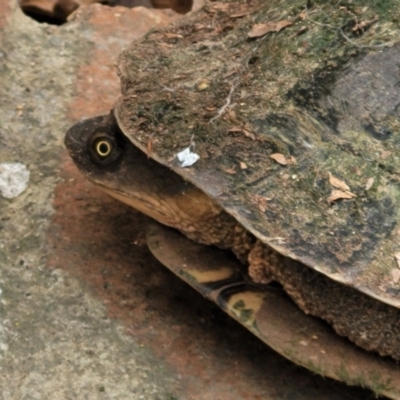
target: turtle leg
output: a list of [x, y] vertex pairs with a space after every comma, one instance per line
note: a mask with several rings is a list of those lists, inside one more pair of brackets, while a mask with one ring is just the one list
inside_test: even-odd
[[257, 241], [249, 255], [249, 274], [255, 281], [262, 282], [265, 276], [270, 277], [279, 282], [294, 301], [304, 312], [324, 319], [331, 325], [339, 335], [345, 336], [364, 349], [377, 352], [383, 356], [390, 356], [400, 361], [400, 310], [396, 308], [378, 301], [352, 288], [336, 282], [322, 274], [294, 260], [284, 257], [262, 243]]

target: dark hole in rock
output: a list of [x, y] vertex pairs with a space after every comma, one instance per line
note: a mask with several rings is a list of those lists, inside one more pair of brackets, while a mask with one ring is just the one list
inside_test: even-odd
[[87, 5], [97, 3], [108, 6], [121, 6], [131, 8], [140, 6], [149, 8], [162, 9], [171, 9], [178, 13], [184, 14], [190, 11], [193, 5], [193, 0], [19, 0], [19, 4], [23, 12], [38, 22], [59, 25], [66, 23], [69, 15], [82, 5]]

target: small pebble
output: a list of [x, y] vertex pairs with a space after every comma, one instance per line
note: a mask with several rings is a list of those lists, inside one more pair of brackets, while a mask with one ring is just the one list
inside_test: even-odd
[[0, 192], [2, 196], [9, 199], [14, 198], [21, 194], [28, 186], [30, 176], [30, 172], [24, 164], [20, 163], [0, 163]]

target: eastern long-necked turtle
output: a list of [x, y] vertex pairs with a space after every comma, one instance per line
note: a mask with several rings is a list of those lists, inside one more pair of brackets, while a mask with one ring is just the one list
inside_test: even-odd
[[[197, 245], [182, 245], [187, 251], [168, 255], [167, 248], [183, 239], [168, 239], [172, 234], [153, 227], [149, 235], [150, 246], [156, 255], [184, 279], [225, 308], [260, 337], [290, 359], [334, 378], [368, 386], [396, 398], [400, 398], [400, 373], [394, 360], [400, 360], [400, 119], [400, 49], [399, 10], [397, 1], [316, 4], [307, 10], [303, 1], [275, 1], [265, 4], [261, 1], [216, 3], [186, 17], [166, 29], [153, 31], [122, 53], [118, 65], [122, 86], [122, 96], [111, 114], [78, 123], [66, 134], [66, 146], [75, 163], [88, 178], [111, 195], [182, 233], [196, 242], [231, 250], [248, 270], [247, 276], [232, 261], [205, 262]], [[304, 313], [294, 310], [276, 288], [267, 285], [277, 280]], [[369, 353], [340, 338], [318, 320], [304, 314], [316, 316], [328, 322], [338, 334], [348, 338]], [[308, 340], [301, 340], [299, 331], [307, 336]], [[189, 249], [198, 255], [191, 260]]]

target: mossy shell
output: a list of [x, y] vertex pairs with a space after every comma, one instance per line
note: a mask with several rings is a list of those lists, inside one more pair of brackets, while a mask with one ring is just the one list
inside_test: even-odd
[[[134, 43], [120, 55], [118, 66], [122, 84], [122, 96], [115, 108], [115, 114], [122, 130], [135, 145], [203, 190], [252, 233], [278, 251], [328, 276], [396, 307], [400, 307], [400, 227], [398, 222], [400, 209], [400, 31], [400, 9], [397, 1], [314, 2], [308, 10], [302, 0], [266, 1], [212, 3], [163, 30], [153, 30], [142, 40]], [[176, 155], [188, 146], [201, 158], [189, 168], [182, 167]]]

